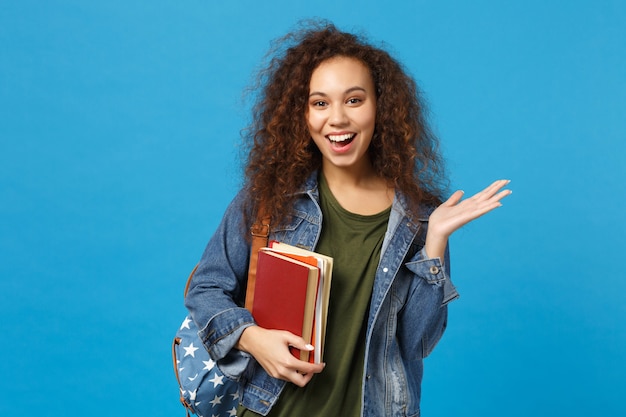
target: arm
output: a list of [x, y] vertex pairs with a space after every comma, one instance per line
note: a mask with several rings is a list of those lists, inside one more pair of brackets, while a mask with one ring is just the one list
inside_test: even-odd
[[185, 303], [199, 329], [199, 336], [213, 360], [219, 363], [221, 369], [227, 376], [237, 379], [249, 364], [249, 356], [233, 349], [241, 333], [245, 328], [254, 324], [251, 314], [242, 307], [246, 284], [248, 262], [250, 246], [245, 237], [245, 228], [242, 223], [243, 219], [243, 203], [246, 197], [244, 192], [240, 192], [230, 204], [214, 234], [209, 241], [190, 284]]
[[303, 387], [315, 373], [322, 372], [323, 364], [316, 365], [296, 359], [289, 351], [289, 345], [301, 349], [313, 349], [306, 346], [303, 339], [288, 332], [264, 329], [256, 325], [250, 312], [242, 307], [245, 294], [250, 245], [245, 236], [247, 228], [242, 225], [245, 195], [242, 191], [229, 206], [218, 228], [206, 247], [198, 268], [191, 282], [185, 303], [198, 327], [200, 337], [212, 358], [217, 361], [224, 374], [232, 378], [236, 379], [248, 368], [251, 354], [270, 376], [289, 381]]

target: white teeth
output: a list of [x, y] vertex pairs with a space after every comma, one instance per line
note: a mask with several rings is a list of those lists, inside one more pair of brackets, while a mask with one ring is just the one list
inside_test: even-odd
[[327, 136], [330, 141], [335, 142], [342, 142], [351, 139], [356, 135], [354, 134], [344, 134], [342, 135], [329, 135]]

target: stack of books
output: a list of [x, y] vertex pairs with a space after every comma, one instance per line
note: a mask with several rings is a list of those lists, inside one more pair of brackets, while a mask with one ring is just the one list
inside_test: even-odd
[[322, 362], [332, 274], [333, 261], [331, 257], [276, 241], [270, 241], [267, 247], [260, 249], [258, 256], [252, 315], [259, 326], [270, 329], [286, 330], [301, 337], [316, 348], [311, 352], [292, 349], [292, 353], [301, 360], [316, 363]]

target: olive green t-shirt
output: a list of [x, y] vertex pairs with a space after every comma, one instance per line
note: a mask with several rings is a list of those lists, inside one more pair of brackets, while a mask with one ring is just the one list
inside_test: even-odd
[[[362, 380], [368, 310], [376, 271], [380, 257], [382, 244], [389, 217], [390, 209], [374, 215], [363, 216], [349, 212], [342, 208], [332, 194], [321, 174], [319, 184], [323, 224], [320, 239], [316, 251], [334, 258], [334, 262], [324, 355], [325, 369], [314, 377], [303, 389], [289, 382], [268, 415], [272, 417], [325, 417], [330, 416], [355, 417], [360, 416]], [[241, 407], [238, 416], [251, 417], [259, 415]]]

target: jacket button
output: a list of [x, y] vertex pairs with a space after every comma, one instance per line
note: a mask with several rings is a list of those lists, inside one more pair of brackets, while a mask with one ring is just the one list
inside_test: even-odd
[[383, 272], [386, 272], [384, 273], [388, 272], [388, 268], [386, 267], [384, 267], [383, 270]]
[[438, 267], [433, 265], [433, 266], [430, 267], [430, 273], [434, 275], [438, 274], [439, 273], [439, 269]]

